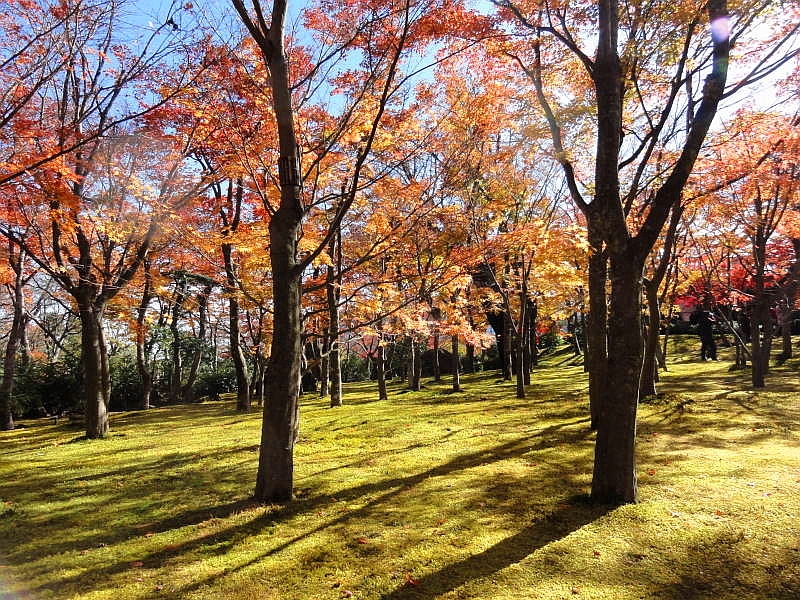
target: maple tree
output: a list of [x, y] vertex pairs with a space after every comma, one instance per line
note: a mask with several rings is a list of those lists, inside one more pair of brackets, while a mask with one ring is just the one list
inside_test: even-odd
[[[522, 41], [498, 48], [517, 62], [533, 84], [535, 95], [550, 132], [555, 156], [561, 164], [572, 199], [586, 217], [589, 243], [592, 249], [589, 266], [589, 334], [590, 398], [595, 407], [597, 435], [592, 493], [594, 500], [616, 503], [633, 502], [637, 496], [635, 460], [636, 420], [644, 343], [638, 327], [643, 266], [684, 189], [722, 99], [746, 86], [752, 80], [772, 74], [797, 55], [794, 47], [782, 53], [784, 43], [791, 46], [796, 24], [781, 24], [775, 32], [773, 43], [747, 74], [726, 89], [731, 41], [746, 35], [762, 7], [736, 7], [732, 16], [725, 0], [708, 2], [704, 7], [643, 3], [626, 12], [613, 0], [597, 2], [596, 12], [587, 5], [554, 5], [495, 0], [503, 16], [521, 32]], [[562, 113], [566, 112], [549, 88], [553, 64], [573, 64], [574, 94], [567, 97], [580, 108], [596, 111], [594, 156], [583, 156], [564, 133]], [[595, 57], [590, 57], [581, 31], [591, 31], [597, 35]], [[674, 156], [666, 170], [653, 172], [653, 164], [668, 149]], [[639, 204], [641, 217], [631, 223], [632, 207]], [[687, 125], [677, 137], [675, 124], [682, 121]], [[627, 190], [621, 184], [623, 173], [630, 176]], [[583, 186], [582, 176], [592, 177], [592, 186]], [[593, 168], [581, 166], [581, 159], [595, 163]], [[704, 28], [711, 44], [699, 38]], [[641, 84], [650, 83], [646, 98]], [[611, 289], [606, 309], [606, 283]], [[702, 77], [701, 92], [695, 92]]]

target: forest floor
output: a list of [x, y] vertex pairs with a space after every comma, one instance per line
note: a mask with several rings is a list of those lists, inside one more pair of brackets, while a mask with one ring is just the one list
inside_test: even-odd
[[377, 402], [374, 384], [348, 384], [344, 407], [331, 409], [317, 397], [303, 397], [302, 436], [296, 450], [297, 501], [287, 507], [257, 506], [248, 500], [255, 476], [260, 424], [259, 413], [237, 414], [231, 401], [113, 414], [109, 439], [87, 442], [74, 427], [43, 420], [22, 422], [23, 428], [0, 435], [0, 598], [299, 600], [352, 598], [380, 600], [423, 599], [767, 599], [798, 600], [800, 591], [800, 360], [791, 361], [770, 374], [766, 391], [753, 392], [745, 372], [729, 372], [729, 351], [721, 362], [698, 362], [694, 340], [676, 342], [661, 387], [664, 397], [642, 404], [638, 445], [640, 504], [611, 509], [587, 503], [594, 443], [588, 425], [585, 375], [568, 353], [554, 354], [535, 373], [525, 401], [514, 398], [513, 383], [499, 381], [495, 372], [464, 376], [464, 392], [449, 394], [447, 380], [414, 394], [392, 385], [389, 402]]

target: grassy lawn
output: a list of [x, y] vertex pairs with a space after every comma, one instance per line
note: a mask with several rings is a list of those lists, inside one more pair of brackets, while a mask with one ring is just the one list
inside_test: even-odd
[[585, 501], [591, 478], [593, 437], [588, 427], [585, 375], [566, 353], [553, 356], [535, 372], [527, 400], [515, 400], [512, 383], [498, 381], [496, 372], [464, 377], [464, 393], [448, 394], [446, 381], [414, 394], [392, 385], [389, 402], [379, 402], [373, 384], [350, 384], [342, 408], [330, 410], [320, 398], [304, 396], [301, 440], [296, 452], [297, 501], [288, 507], [258, 506], [247, 501], [254, 482], [260, 426], [259, 414], [238, 415], [230, 401], [115, 414], [109, 439], [87, 442], [74, 427], [49, 421], [23, 421], [24, 428], [0, 436], [0, 598], [312, 600], [347, 598], [391, 600], [440, 598], [501, 599], [800, 599], [800, 365], [797, 360], [772, 371], [766, 392], [753, 392], [746, 373], [728, 371], [730, 360], [705, 364], [693, 359], [694, 344], [679, 340], [660, 388], [665, 398], [642, 405], [639, 436], [640, 504], [613, 509], [592, 506]]

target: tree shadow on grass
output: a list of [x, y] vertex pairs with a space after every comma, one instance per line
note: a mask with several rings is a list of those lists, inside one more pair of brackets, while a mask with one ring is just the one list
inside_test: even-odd
[[[551, 446], [554, 434], [559, 436], [559, 441], [579, 442], [590, 434], [584, 429], [562, 432], [563, 425], [555, 425], [540, 431], [539, 439], [517, 438], [492, 448], [458, 456], [449, 461], [413, 475], [364, 484], [335, 492], [335, 500], [328, 494], [299, 499], [289, 505], [264, 512], [244, 523], [200, 536], [146, 555], [140, 558], [144, 568], [155, 568], [176, 557], [211, 544], [221, 548], [245, 536], [257, 535], [272, 525], [279, 524], [302, 514], [311, 514], [334, 501], [347, 503], [363, 498], [371, 498], [365, 504], [292, 538], [241, 564], [183, 587], [172, 595], [162, 594], [163, 598], [182, 598], [188, 593], [221, 578], [242, 570], [299, 542], [334, 526], [368, 516], [376, 508], [394, 500], [396, 496], [433, 477], [442, 477], [457, 471], [478, 467], [515, 457]], [[214, 515], [227, 516], [255, 505], [245, 500], [203, 510], [195, 510], [149, 525], [148, 531], [164, 531], [197, 523]], [[32, 594], [78, 585], [85, 581], [103, 581], [130, 568], [129, 562], [119, 562], [99, 568], [85, 570], [76, 575], [59, 579], [25, 591]], [[577, 521], [565, 511], [558, 510], [551, 518], [566, 524], [561, 535], [565, 535]], [[584, 509], [585, 517], [603, 514], [592, 510]]]
[[389, 593], [382, 596], [380, 600], [415, 600], [437, 596], [454, 590], [471, 581], [487, 577], [521, 561], [539, 549], [564, 537], [606, 514], [612, 509], [608, 506], [593, 506], [587, 503], [565, 505], [501, 541], [480, 553], [451, 564], [435, 572], [416, 579], [413, 584], [409, 582]]

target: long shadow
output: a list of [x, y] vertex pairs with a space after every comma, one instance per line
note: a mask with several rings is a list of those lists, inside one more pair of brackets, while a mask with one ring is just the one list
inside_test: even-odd
[[[559, 433], [564, 425], [555, 425], [541, 431], [542, 438], [534, 445], [528, 437], [515, 439], [490, 449], [459, 456], [445, 463], [413, 475], [365, 484], [335, 492], [338, 501], [347, 502], [363, 497], [371, 497], [375, 494], [380, 494], [359, 508], [345, 513], [289, 540], [244, 563], [220, 573], [192, 583], [178, 590], [175, 596], [164, 595], [165, 598], [182, 598], [189, 592], [220, 578], [243, 569], [283, 550], [298, 542], [333, 526], [368, 515], [375, 507], [390, 500], [399, 494], [433, 477], [441, 477], [457, 471], [480, 466], [514, 457], [550, 446], [554, 441], [548, 434]], [[145, 568], [158, 566], [175, 557], [202, 547], [212, 542], [216, 545], [238, 539], [244, 535], [256, 535], [271, 525], [289, 520], [293, 517], [305, 513], [311, 513], [331, 503], [331, 494], [325, 494], [298, 500], [287, 506], [263, 514], [245, 523], [195, 538], [187, 542], [151, 553], [140, 558]], [[101, 581], [130, 568], [129, 562], [120, 562], [96, 569], [90, 569], [76, 575], [50, 582], [25, 591], [31, 593], [53, 590], [87, 581]], [[589, 430], [583, 429], [559, 436], [557, 441], [562, 442], [567, 440], [577, 443], [589, 435]], [[167, 521], [169, 525], [183, 526], [181, 516]], [[164, 530], [157, 524], [153, 524], [154, 530]], [[196, 516], [197, 511], [191, 511], [190, 516]]]
[[413, 584], [407, 583], [391, 592], [382, 596], [380, 600], [418, 600], [422, 598], [429, 598], [450, 592], [469, 582], [489, 576], [511, 565], [519, 562], [537, 550], [568, 535], [609, 512], [611, 508], [607, 506], [595, 506], [573, 504], [561, 508], [480, 553], [450, 564], [436, 572], [421, 577]]

